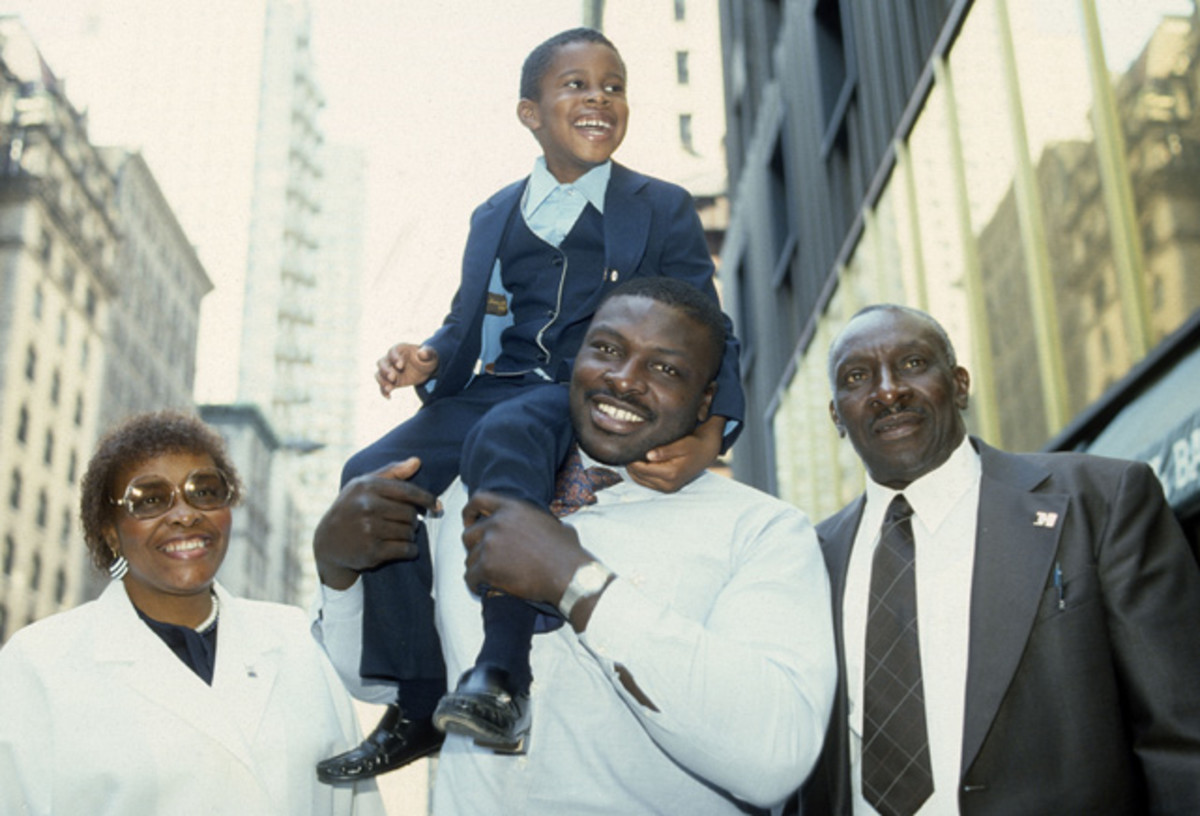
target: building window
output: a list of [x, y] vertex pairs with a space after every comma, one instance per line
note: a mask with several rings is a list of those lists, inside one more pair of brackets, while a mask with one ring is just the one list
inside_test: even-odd
[[681, 144], [684, 150], [690, 153], [695, 153], [694, 146], [692, 126], [692, 114], [681, 114], [679, 117], [679, 131]]
[[3, 575], [7, 576], [11, 575], [15, 558], [15, 542], [11, 534], [6, 534], [4, 538], [4, 548], [2, 558]]
[[61, 605], [64, 601], [66, 589], [66, 575], [60, 567], [56, 572], [55, 583], [55, 590], [54, 592], [56, 604]]
[[31, 382], [35, 379], [37, 364], [37, 353], [32, 344], [27, 347], [25, 370], [25, 376], [27, 380]]
[[97, 304], [97, 300], [94, 289], [90, 286], [86, 289], [85, 298], [85, 311], [89, 319], [94, 318], [96, 314]]
[[841, 0], [818, 0], [814, 5], [814, 29], [817, 63], [817, 71], [820, 90], [825, 133], [822, 149], [827, 153], [841, 130], [849, 102], [857, 77], [853, 61], [853, 51], [848, 20], [843, 19], [843, 8]]
[[6, 606], [0, 604], [0, 642], [3, 642], [7, 634], [7, 625], [8, 611]]
[[73, 266], [69, 264], [65, 264], [63, 268], [62, 279], [63, 287], [69, 299], [73, 293], [76, 276], [76, 272]]
[[55, 442], [54, 435], [52, 430], [46, 430], [43, 459], [45, 465], [51, 465], [53, 461], [54, 444]]
[[90, 344], [88, 339], [86, 336], [81, 343], [80, 364], [80, 368], [86, 370], [90, 355]]
[[36, 515], [35, 517], [37, 526], [45, 530], [47, 520], [48, 498], [44, 489], [39, 491]]
[[70, 510], [63, 511], [60, 535], [60, 545], [64, 550], [69, 544], [72, 532], [72, 515]]
[[35, 289], [34, 295], [33, 312], [33, 317], [37, 320], [41, 319], [43, 313], [44, 301], [44, 293], [41, 285], [39, 284]]
[[686, 0], [674, 0], [674, 19], [677, 21], [682, 21], [686, 19]]
[[19, 410], [16, 437], [17, 442], [23, 444], [26, 442], [28, 434], [29, 414], [27, 407], [23, 404]]
[[59, 404], [61, 388], [61, 375], [59, 371], [55, 370], [51, 378], [50, 397], [52, 404], [57, 405]]
[[31, 560], [30, 589], [36, 592], [40, 587], [42, 568], [42, 559], [40, 553], [35, 552]]
[[22, 481], [22, 477], [20, 471], [14, 467], [12, 473], [9, 500], [10, 507], [14, 509], [19, 509], [21, 503]]
[[83, 410], [83, 399], [82, 394], [77, 394], [76, 399], [73, 421], [76, 426], [82, 426]]
[[43, 263], [47, 265], [50, 263], [52, 255], [52, 240], [49, 231], [43, 230], [40, 237], [39, 255]]
[[690, 80], [689, 61], [689, 51], [676, 51], [677, 84], [684, 85], [688, 85]]
[[69, 455], [67, 474], [67, 480], [68, 484], [73, 485], [76, 479], [77, 473], [77, 455], [76, 451], [72, 450]]

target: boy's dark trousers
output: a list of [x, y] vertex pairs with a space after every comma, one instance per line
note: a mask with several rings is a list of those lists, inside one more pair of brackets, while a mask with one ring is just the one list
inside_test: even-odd
[[[464, 442], [469, 436], [474, 455], [466, 458], [471, 471], [460, 474], [471, 490], [490, 490], [546, 507], [553, 497], [556, 472], [572, 441], [566, 385], [547, 382], [534, 373], [515, 377], [479, 376], [458, 394], [425, 404], [413, 417], [349, 459], [343, 470], [342, 483], [412, 455], [420, 457], [422, 465], [411, 481], [439, 496], [461, 472]], [[419, 554], [416, 560], [390, 563], [363, 574], [364, 605], [362, 677], [399, 681], [401, 701], [409, 718], [429, 716], [436, 701], [430, 690], [446, 688], [444, 663], [434, 623], [431, 564], [425, 526], [421, 525], [417, 540]], [[514, 625], [520, 631], [532, 626], [533, 612], [504, 598], [520, 621]], [[514, 664], [516, 678], [528, 672], [528, 646]], [[494, 659], [509, 647], [503, 643], [492, 643], [484, 657]]]

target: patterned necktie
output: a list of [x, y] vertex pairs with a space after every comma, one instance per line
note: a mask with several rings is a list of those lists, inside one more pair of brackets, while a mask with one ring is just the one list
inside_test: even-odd
[[917, 811], [934, 791], [926, 725], [918, 636], [914, 540], [911, 523], [912, 509], [903, 495], [897, 495], [889, 506], [873, 558], [865, 646], [862, 781], [864, 799], [884, 816], [909, 816]]
[[557, 475], [554, 499], [549, 507], [552, 514], [560, 518], [570, 514], [584, 506], [597, 503], [595, 492], [619, 483], [623, 479], [618, 472], [609, 468], [598, 466], [584, 468], [580, 452], [577, 446], [572, 446], [571, 452]]

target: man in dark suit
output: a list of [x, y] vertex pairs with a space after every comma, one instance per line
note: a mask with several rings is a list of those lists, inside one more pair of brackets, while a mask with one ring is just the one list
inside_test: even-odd
[[[817, 527], [831, 580], [840, 675], [838, 693], [821, 760], [800, 794], [804, 814], [940, 813], [989, 814], [1200, 814], [1200, 574], [1152, 471], [1144, 464], [1079, 454], [1008, 454], [967, 436], [961, 412], [967, 407], [969, 381], [943, 328], [927, 314], [904, 306], [869, 306], [852, 318], [830, 347], [831, 414], [841, 436], [848, 436], [871, 478], [864, 494]], [[885, 592], [872, 577], [887, 571], [878, 541], [896, 542], [895, 527], [906, 529], [912, 563], [888, 574], [893, 588], [910, 585], [911, 600], [879, 603]], [[878, 633], [913, 603], [909, 619], [881, 651]], [[883, 516], [899, 492], [912, 509], [909, 520]], [[902, 680], [906, 693], [889, 700], [878, 679]], [[909, 664], [896, 669], [890, 658], [907, 650]]]

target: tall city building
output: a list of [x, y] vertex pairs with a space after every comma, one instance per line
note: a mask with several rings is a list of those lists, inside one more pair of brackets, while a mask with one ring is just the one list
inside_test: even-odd
[[306, 2], [270, 0], [265, 9], [256, 138], [237, 388], [237, 401], [259, 405], [283, 437], [304, 435], [312, 405], [311, 371], [317, 336], [317, 272], [323, 137], [318, 123], [323, 102], [314, 74], [311, 47], [311, 21]]
[[116, 219], [116, 184], [99, 151], [89, 141], [85, 118], [73, 107], [19, 19], [0, 17], [0, 394], [0, 641], [24, 624], [77, 604], [88, 568], [77, 531], [78, 481], [94, 443], [101, 400], [109, 311], [122, 283], [117, 263], [120, 229]]
[[308, 598], [315, 589], [315, 575], [307, 543], [321, 516], [338, 490], [342, 465], [357, 448], [355, 434], [357, 395], [363, 380], [371, 376], [370, 366], [359, 359], [359, 332], [362, 316], [361, 292], [364, 266], [366, 161], [361, 149], [327, 142], [324, 151], [324, 172], [317, 187], [322, 213], [317, 225], [318, 250], [314, 269], [316, 306], [310, 364], [305, 374], [310, 394], [301, 426], [295, 430], [291, 446], [284, 455], [294, 476], [291, 482], [296, 511], [293, 517], [301, 521], [300, 555], [304, 566], [300, 597]]
[[128, 146], [142, 156], [194, 247], [214, 286], [202, 306], [196, 384], [201, 400], [228, 402], [236, 400], [244, 282], [250, 236], [267, 0], [212, 0], [203, 4], [147, 2], [143, 0], [79, 0], [69, 3], [26, 3], [29, 21], [48, 60], [70, 89], [71, 97], [86, 113], [93, 143]]
[[[319, 115], [325, 103], [314, 64], [310, 0], [216, 0], [203, 4], [163, 4], [133, 0], [84, 0], [51, 31], [71, 86], [86, 100], [94, 139], [135, 146], [177, 214], [214, 286], [201, 310], [195, 392], [202, 404], [257, 408], [275, 444], [266, 446], [279, 461], [269, 468], [253, 468], [254, 477], [272, 481], [247, 485], [259, 497], [276, 497], [255, 531], [265, 560], [247, 576], [277, 569], [279, 574], [239, 589], [249, 596], [299, 602], [312, 581], [287, 578], [298, 560], [311, 573], [308, 543], [317, 508], [328, 505], [353, 428], [348, 418], [357, 390], [327, 386], [332, 374], [317, 371], [323, 360], [355, 353], [358, 336], [346, 316], [360, 307], [360, 263], [347, 245], [362, 240], [363, 217], [339, 217], [324, 201], [363, 199], [361, 168], [342, 178], [325, 172], [326, 143]], [[336, 245], [337, 260], [324, 260], [324, 244]], [[235, 513], [235, 526], [251, 523], [246, 513]]]
[[[251, 209], [236, 403], [258, 407], [279, 439], [278, 460], [272, 474], [268, 564], [279, 574], [290, 574], [301, 559], [307, 567], [312, 527], [336, 489], [341, 462], [329, 454], [315, 455], [353, 430], [332, 427], [330, 420], [344, 417], [355, 392], [321, 387], [319, 381], [330, 376], [318, 368], [339, 351], [356, 350], [357, 335], [344, 335], [345, 311], [358, 305], [357, 269], [338, 268], [348, 258], [343, 247], [337, 262], [331, 262], [321, 243], [340, 240], [339, 230], [351, 229], [361, 244], [361, 219], [352, 225], [337, 216], [331, 225], [323, 209], [326, 191], [342, 189], [351, 180], [361, 185], [361, 171], [350, 179], [328, 177], [324, 168], [326, 144], [319, 118], [324, 103], [313, 65], [311, 12], [307, 0], [268, 0], [265, 9]], [[251, 596], [302, 603], [313, 582], [286, 582], [295, 594], [267, 595], [262, 587], [244, 587]], [[355, 282], [344, 288], [328, 277], [344, 279], [348, 274]], [[362, 197], [360, 186], [349, 193]]]
[[117, 291], [109, 310], [105, 365], [100, 396], [100, 429], [106, 429], [134, 413], [165, 408], [192, 409], [200, 309], [203, 298], [214, 288], [190, 240], [184, 232], [141, 154], [119, 147], [105, 147], [99, 150], [116, 182], [116, 205], [121, 231], [116, 267]]

